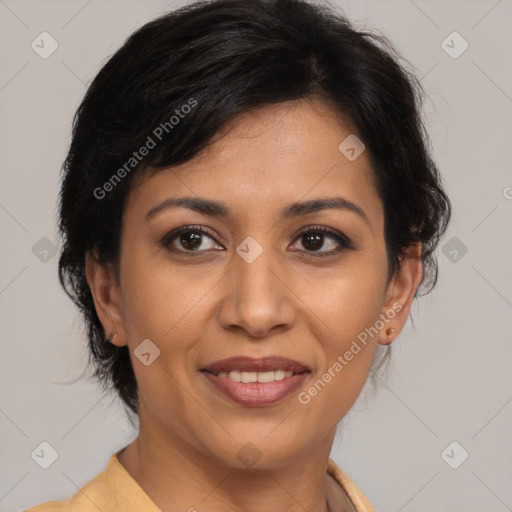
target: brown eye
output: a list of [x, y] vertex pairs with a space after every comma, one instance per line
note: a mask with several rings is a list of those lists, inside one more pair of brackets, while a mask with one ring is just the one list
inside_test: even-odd
[[[185, 254], [188, 256], [194, 256], [214, 250], [226, 250], [216, 242], [213, 233], [203, 227], [195, 226], [183, 226], [165, 235], [161, 242], [164, 247], [171, 252]], [[348, 238], [341, 234], [328, 228], [321, 226], [305, 230], [296, 237], [302, 248], [292, 250], [294, 251], [298, 250], [313, 256], [327, 256], [337, 254], [347, 249], [354, 249], [352, 242]], [[210, 247], [208, 247], [208, 241], [210, 241]]]
[[188, 231], [190, 232], [185, 232], [179, 235], [177, 239], [182, 246], [183, 247], [188, 250], [193, 250], [197, 249], [201, 246], [202, 240], [202, 234], [195, 231]]
[[[193, 226], [184, 226], [165, 235], [161, 242], [164, 247], [170, 251], [181, 253], [189, 253], [188, 255], [194, 256], [194, 253], [200, 253], [207, 252], [216, 246], [216, 242], [212, 234], [204, 228]], [[208, 246], [204, 247], [207, 240], [213, 241], [208, 248]], [[222, 250], [224, 249], [217, 245]]]
[[314, 232], [310, 232], [303, 235], [301, 241], [303, 246], [309, 251], [318, 251], [323, 245], [325, 236], [322, 234]]
[[[338, 253], [344, 250], [353, 248], [352, 244], [348, 238], [336, 232], [324, 227], [316, 227], [314, 228], [309, 228], [298, 235], [298, 239], [304, 249], [299, 249], [311, 253], [319, 253], [318, 256], [330, 255]], [[326, 239], [332, 242], [327, 244], [327, 250], [321, 250], [326, 245]]]

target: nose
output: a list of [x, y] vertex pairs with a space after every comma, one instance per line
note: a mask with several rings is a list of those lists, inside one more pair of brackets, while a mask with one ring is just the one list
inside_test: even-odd
[[298, 299], [293, 291], [294, 285], [291, 272], [286, 270], [284, 265], [271, 256], [271, 250], [265, 249], [254, 261], [246, 260], [238, 254], [234, 254], [231, 270], [224, 281], [223, 295], [219, 309], [219, 320], [223, 328], [230, 331], [244, 331], [252, 337], [257, 338], [265, 337], [274, 331], [277, 333], [291, 328], [296, 320], [296, 309], [293, 302]]

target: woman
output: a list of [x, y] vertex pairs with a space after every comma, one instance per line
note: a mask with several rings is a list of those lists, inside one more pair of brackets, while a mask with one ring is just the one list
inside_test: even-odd
[[91, 362], [101, 383], [113, 387], [140, 425], [135, 441], [111, 456], [107, 468], [67, 501], [53, 501], [28, 509], [32, 511], [154, 511], [160, 510], [263, 511], [374, 511], [360, 490], [329, 457], [336, 427], [355, 401], [379, 356], [378, 347], [388, 347], [400, 332], [421, 286], [430, 289], [436, 282], [435, 248], [450, 218], [450, 204], [428, 150], [427, 138], [419, 116], [419, 86], [384, 39], [355, 29], [335, 11], [299, 0], [221, 0], [191, 4], [144, 25], [103, 67], [88, 90], [75, 118], [71, 147], [65, 163], [60, 202], [60, 228], [64, 243], [59, 265], [61, 283], [82, 312], [88, 329]]

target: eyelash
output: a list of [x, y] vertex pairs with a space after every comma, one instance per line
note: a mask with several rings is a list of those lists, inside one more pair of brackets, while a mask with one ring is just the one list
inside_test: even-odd
[[[351, 240], [335, 231], [323, 226], [312, 226], [304, 229], [295, 236], [296, 241], [306, 234], [319, 234], [328, 235], [336, 241], [342, 248], [337, 250], [328, 252], [300, 250], [297, 252], [306, 252], [308, 256], [317, 257], [323, 257], [330, 256], [341, 253], [345, 250], [354, 250], [355, 247]], [[168, 233], [162, 238], [160, 243], [168, 250], [175, 253], [186, 254], [191, 257], [195, 257], [209, 251], [189, 251], [172, 248], [171, 243], [181, 234], [189, 232], [195, 232], [203, 234], [207, 236], [218, 243], [215, 239], [215, 235], [209, 230], [203, 227], [193, 225], [180, 227]]]

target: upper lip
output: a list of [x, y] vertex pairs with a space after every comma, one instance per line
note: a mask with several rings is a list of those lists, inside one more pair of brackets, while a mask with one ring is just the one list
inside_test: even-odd
[[202, 368], [202, 370], [214, 373], [225, 372], [229, 372], [234, 370], [246, 372], [259, 372], [283, 370], [286, 371], [292, 371], [295, 373], [301, 373], [309, 370], [309, 368], [297, 361], [287, 358], [279, 356], [271, 356], [260, 358], [255, 358], [244, 356], [238, 356], [217, 361]]

